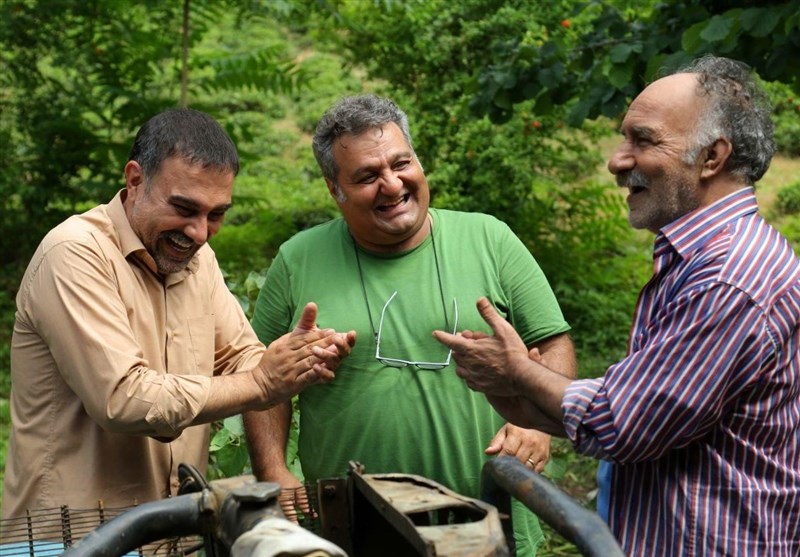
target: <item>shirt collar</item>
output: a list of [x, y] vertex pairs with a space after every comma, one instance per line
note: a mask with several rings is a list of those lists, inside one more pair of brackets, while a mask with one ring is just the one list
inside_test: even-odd
[[[121, 189], [109, 203], [107, 210], [110, 219], [119, 237], [120, 249], [126, 260], [132, 256], [143, 264], [154, 273], [158, 274], [156, 263], [130, 225], [124, 206], [124, 199], [126, 195], [126, 189]], [[170, 275], [175, 279], [181, 279], [197, 271], [199, 264], [198, 254], [194, 255], [185, 269]]]
[[756, 197], [752, 186], [739, 189], [709, 205], [695, 210], [681, 217], [662, 228], [655, 241], [655, 256], [659, 255], [671, 247], [683, 258], [692, 253], [704, 245], [720, 231], [731, 223], [746, 215], [756, 213], [758, 209]]

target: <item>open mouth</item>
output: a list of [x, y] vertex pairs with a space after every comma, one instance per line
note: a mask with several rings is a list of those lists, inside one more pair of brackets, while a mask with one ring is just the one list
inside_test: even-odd
[[375, 210], [382, 212], [387, 212], [392, 210], [404, 204], [408, 201], [410, 197], [410, 193], [408, 193], [395, 200], [390, 202], [383, 203], [377, 206]]
[[636, 194], [642, 192], [646, 190], [646, 188], [641, 186], [629, 186], [629, 190], [631, 194]]
[[184, 235], [177, 233], [169, 233], [164, 235], [163, 236], [163, 240], [170, 250], [177, 254], [188, 255], [195, 249], [195, 243]]

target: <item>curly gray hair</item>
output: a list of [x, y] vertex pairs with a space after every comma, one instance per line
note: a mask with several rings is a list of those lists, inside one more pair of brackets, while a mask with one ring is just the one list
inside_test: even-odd
[[711, 146], [719, 137], [726, 137], [732, 144], [732, 153], [724, 168], [734, 175], [741, 176], [749, 186], [754, 184], [766, 173], [776, 149], [770, 103], [766, 93], [757, 81], [751, 68], [745, 63], [721, 57], [706, 55], [673, 73], [693, 73], [698, 75], [697, 84], [699, 94], [708, 96], [708, 107], [697, 124], [694, 140], [685, 155], [686, 162], [693, 162], [704, 148]]
[[407, 115], [391, 100], [371, 94], [344, 97], [325, 113], [317, 125], [312, 144], [313, 151], [324, 177], [332, 183], [337, 196], [342, 197], [336, 177], [339, 170], [332, 152], [334, 142], [343, 135], [348, 134], [358, 135], [370, 129], [377, 128], [392, 122], [398, 126], [409, 146], [413, 150]]

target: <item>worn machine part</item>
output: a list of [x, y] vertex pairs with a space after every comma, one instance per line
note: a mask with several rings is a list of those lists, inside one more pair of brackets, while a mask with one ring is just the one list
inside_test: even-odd
[[[484, 502], [463, 496], [421, 476], [406, 474], [363, 474], [363, 467], [352, 462], [347, 480], [347, 497], [349, 504], [348, 524], [336, 524], [339, 531], [346, 526], [351, 536], [349, 547], [340, 543], [352, 557], [383, 556], [436, 556], [440, 557], [469, 555], [474, 557], [489, 556], [504, 557], [509, 555], [497, 510]], [[323, 494], [320, 498], [323, 537], [327, 537], [332, 527], [325, 517], [340, 516], [340, 512], [330, 513], [325, 508], [326, 500]], [[328, 483], [320, 487], [320, 493], [324, 494], [327, 486], [330, 497], [328, 501], [337, 500]]]
[[483, 467], [481, 480], [482, 490], [481, 499], [492, 505], [501, 506], [509, 493], [522, 503], [579, 549], [583, 555], [593, 557], [626, 557], [621, 548], [600, 516], [586, 508], [541, 476], [514, 458], [507, 456], [501, 456], [488, 461]]
[[278, 503], [279, 486], [273, 483], [256, 482], [252, 476], [240, 476], [211, 482], [200, 491], [144, 504], [118, 516], [88, 534], [62, 555], [69, 557], [115, 557], [126, 554], [153, 541], [179, 536], [204, 535], [206, 540], [205, 555], [229, 555], [231, 547], [241, 534], [252, 529], [257, 523], [267, 518], [285, 518]]
[[190, 494], [144, 504], [128, 511], [107, 522], [88, 534], [75, 545], [67, 549], [62, 555], [68, 557], [118, 557], [156, 540], [174, 537], [202, 534], [202, 499], [207, 496], [204, 492]]

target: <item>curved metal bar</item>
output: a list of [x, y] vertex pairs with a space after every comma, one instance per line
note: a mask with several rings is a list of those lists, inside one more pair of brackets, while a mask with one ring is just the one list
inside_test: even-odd
[[204, 524], [202, 508], [204, 493], [192, 493], [167, 499], [146, 503], [132, 509], [110, 520], [88, 534], [75, 545], [62, 554], [66, 557], [118, 557], [126, 554], [141, 546], [166, 538], [203, 534]]
[[511, 456], [499, 456], [485, 463], [481, 474], [482, 500], [501, 508], [503, 498], [510, 494], [538, 516], [580, 550], [582, 555], [593, 557], [625, 557], [624, 553], [604, 522], [598, 514], [589, 510], [541, 476]]

